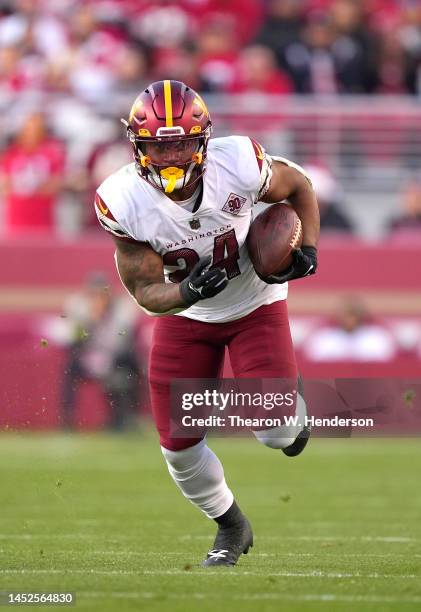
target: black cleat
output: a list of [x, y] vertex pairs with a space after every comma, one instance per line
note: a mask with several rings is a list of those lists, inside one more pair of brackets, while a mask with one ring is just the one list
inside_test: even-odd
[[308, 427], [304, 427], [302, 431], [298, 435], [294, 442], [290, 445], [282, 450], [285, 455], [292, 457], [299, 455], [304, 449], [309, 439], [312, 430]]
[[247, 554], [249, 550], [253, 545], [253, 534], [251, 526], [248, 520], [243, 516], [242, 521], [236, 525], [228, 527], [223, 527], [219, 525], [213, 548], [212, 550], [208, 552], [207, 557], [202, 563], [203, 567], [228, 566], [235, 566], [241, 554]]

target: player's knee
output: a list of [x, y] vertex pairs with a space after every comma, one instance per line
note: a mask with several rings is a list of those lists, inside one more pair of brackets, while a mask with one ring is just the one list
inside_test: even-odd
[[[183, 490], [191, 497], [198, 495], [202, 495], [202, 492], [209, 493], [214, 489], [218, 489], [224, 481], [223, 467], [218, 458], [206, 444], [205, 440], [203, 440], [193, 446], [181, 451], [174, 452], [162, 447], [162, 451], [167, 463], [168, 470], [173, 478], [178, 484], [182, 483]], [[195, 482], [200, 479], [201, 487], [201, 491], [196, 491], [196, 487]]]
[[286, 448], [294, 443], [296, 439], [296, 436], [287, 435], [283, 430], [282, 432], [282, 427], [277, 428], [269, 429], [270, 430], [252, 431], [258, 441], [263, 444], [269, 448], [276, 449], [282, 449]]
[[190, 447], [178, 450], [170, 450], [161, 445], [161, 449], [169, 469], [178, 472], [184, 472], [195, 468], [201, 461], [205, 444], [205, 440], [204, 439]]
[[297, 400], [295, 410], [296, 423], [289, 425], [279, 426], [264, 430], [260, 430], [252, 431], [258, 441], [270, 448], [283, 450], [289, 447], [293, 447], [306, 425], [307, 410], [305, 401], [301, 392], [297, 393]]

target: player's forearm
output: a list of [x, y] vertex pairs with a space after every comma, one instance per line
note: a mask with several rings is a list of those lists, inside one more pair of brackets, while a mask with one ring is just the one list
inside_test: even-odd
[[189, 307], [180, 293], [180, 286], [176, 283], [165, 283], [164, 279], [162, 259], [160, 255], [153, 251], [148, 244], [125, 242], [120, 238], [114, 238], [117, 246], [116, 255], [116, 264], [121, 281], [127, 290], [140, 306], [152, 314], [173, 314]]
[[180, 312], [188, 307], [182, 298], [180, 292], [179, 284], [152, 283], [148, 285], [135, 287], [132, 293], [139, 305], [143, 308], [152, 313], [159, 314], [172, 314], [175, 312]]
[[308, 182], [305, 179], [294, 192], [293, 194], [289, 195], [288, 200], [298, 215], [302, 223], [303, 231], [303, 244], [310, 246], [317, 246], [320, 232], [320, 220], [319, 209], [316, 197], [314, 191]]

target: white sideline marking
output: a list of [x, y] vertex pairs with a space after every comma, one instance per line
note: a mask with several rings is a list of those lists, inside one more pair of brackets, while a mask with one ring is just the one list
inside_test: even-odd
[[[87, 550], [84, 555], [112, 556], [133, 557], [157, 557], [182, 556], [184, 552], [166, 551], [132, 551], [110, 550]], [[343, 557], [364, 558], [377, 558], [381, 559], [392, 558], [407, 558], [407, 553], [357, 553], [343, 553], [323, 551], [323, 557], [326, 558], [332, 557], [336, 558], [339, 556]], [[307, 558], [320, 557], [321, 553], [304, 553], [282, 552], [273, 553], [257, 552], [252, 552], [253, 558], [259, 557], [262, 558], [273, 558], [280, 557]], [[53, 551], [50, 556], [57, 556], [58, 554], [69, 555], [78, 554], [81, 552], [77, 550], [66, 549], [65, 551]], [[413, 553], [411, 558], [421, 558], [421, 554]], [[0, 552], [6, 552], [0, 549]]]
[[[111, 555], [147, 557], [154, 556], [162, 557], [169, 556], [180, 556], [185, 554], [183, 552], [165, 551], [132, 551], [110, 550], [94, 550], [92, 551], [85, 551], [85, 554], [98, 555]], [[359, 553], [343, 553], [323, 551], [323, 557], [336, 557], [340, 556], [344, 557], [369, 558], [393, 558], [400, 557], [407, 558], [408, 553], [367, 553], [363, 552]], [[300, 557], [305, 558], [320, 557], [321, 552], [312, 553], [278, 552], [276, 553], [252, 552], [253, 558], [258, 557]], [[70, 550], [66, 549], [62, 554], [80, 554], [79, 550]], [[421, 554], [415, 554], [410, 555], [414, 558], [421, 558]], [[57, 554], [55, 550], [52, 554]]]
[[[358, 595], [338, 595], [329, 593], [319, 594], [309, 594], [292, 595], [277, 593], [260, 593], [262, 594], [234, 595], [227, 598], [229, 600], [246, 600], [309, 601], [325, 601], [348, 602], [375, 603], [421, 603], [421, 597], [415, 596], [404, 597], [382, 596]], [[109, 593], [90, 591], [82, 591], [78, 590], [78, 595], [81, 600], [83, 597], [92, 598], [107, 598], [111, 597], [116, 598], [151, 599], [158, 598], [162, 599], [162, 593], [144, 592], [113, 592]], [[186, 599], [210, 599], [219, 600], [220, 598], [205, 593], [195, 592], [190, 592], [187, 594], [177, 594], [165, 595], [165, 600]]]
[[[358, 541], [396, 543], [416, 543], [420, 539], [412, 537], [389, 536], [303, 536], [256, 536], [256, 541], [263, 541], [267, 540], [274, 541], [296, 540], [311, 541]], [[41, 534], [0, 534], [0, 540], [11, 539], [17, 539], [28, 540], [37, 538], [54, 539], [70, 539], [117, 540], [131, 540], [140, 539], [142, 536], [134, 535], [123, 535], [118, 534], [112, 538], [104, 538], [104, 536], [99, 534], [72, 533], [62, 534], [53, 534], [49, 533]], [[179, 541], [183, 541], [195, 539], [202, 540], [212, 540], [212, 535], [184, 535], [177, 538]]]
[[[362, 541], [371, 541], [393, 543], [401, 543], [418, 542], [417, 538], [410, 537], [390, 536], [304, 536], [280, 536], [276, 537], [268, 536], [256, 536], [256, 541], [259, 540], [294, 540], [317, 541], [335, 541], [337, 540], [342, 541], [346, 540], [355, 541], [357, 540]], [[181, 541], [193, 539], [209, 539], [209, 536], [199, 535], [185, 535], [178, 538]]]
[[[52, 534], [47, 533], [45, 534], [0, 534], [0, 539], [17, 539], [28, 540], [38, 538], [58, 539], [67, 538], [71, 539], [74, 538], [80, 539], [97, 538], [101, 537], [90, 534]], [[121, 536], [118, 537], [121, 538]]]
[[[195, 575], [204, 577], [209, 575], [222, 576], [220, 571], [211, 571], [202, 569], [198, 571], [173, 569], [167, 570], [146, 570], [142, 571], [126, 570], [105, 570], [65, 569], [61, 570], [57, 569], [51, 570], [45, 569], [41, 570], [25, 569], [15, 570], [8, 569], [4, 570], [0, 570], [0, 574], [78, 574], [105, 575], [103, 576], [120, 575], [138, 576], [147, 575], [155, 576], [172, 575], [180, 576]], [[332, 578], [336, 579], [351, 578], [402, 579], [421, 579], [421, 574], [387, 574], [373, 573], [369, 574], [355, 573], [325, 572], [320, 571], [306, 572], [255, 572], [246, 570], [239, 572], [229, 570], [229, 577], [240, 577], [245, 576], [262, 577], [267, 576], [282, 577], [323, 578]]]
[[[118, 525], [118, 521], [111, 519], [100, 519], [94, 518], [88, 519], [70, 518], [68, 521], [81, 526], [87, 526], [87, 527], [106, 524], [109, 525]], [[332, 526], [342, 526], [345, 521], [312, 521], [312, 526], [316, 528], [328, 528], [332, 530]], [[304, 522], [294, 521], [287, 521], [282, 524], [285, 527], [297, 528], [302, 529]], [[45, 519], [39, 518], [30, 518], [25, 521], [29, 525], [45, 525]], [[390, 523], [382, 521], [382, 526], [387, 527], [391, 530], [395, 529], [399, 529], [403, 526], [399, 523], [393, 522]], [[2, 518], [3, 524], [7, 521], [15, 523], [16, 519], [11, 517]], [[160, 524], [170, 525], [170, 521], [160, 521]], [[41, 506], [37, 504], [36, 508], [39, 509]], [[60, 516], [56, 521], [61, 522]], [[369, 521], [365, 521], [366, 526]], [[145, 522], [146, 522], [146, 519], [141, 519]], [[153, 520], [149, 519], [148, 522]]]

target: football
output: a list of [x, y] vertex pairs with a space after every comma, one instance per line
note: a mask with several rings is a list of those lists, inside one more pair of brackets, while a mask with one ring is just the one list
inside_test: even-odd
[[250, 227], [246, 241], [249, 256], [256, 272], [262, 278], [285, 271], [292, 263], [292, 252], [302, 245], [302, 224], [296, 212], [286, 204], [275, 204], [270, 206], [263, 212], [255, 218]]

